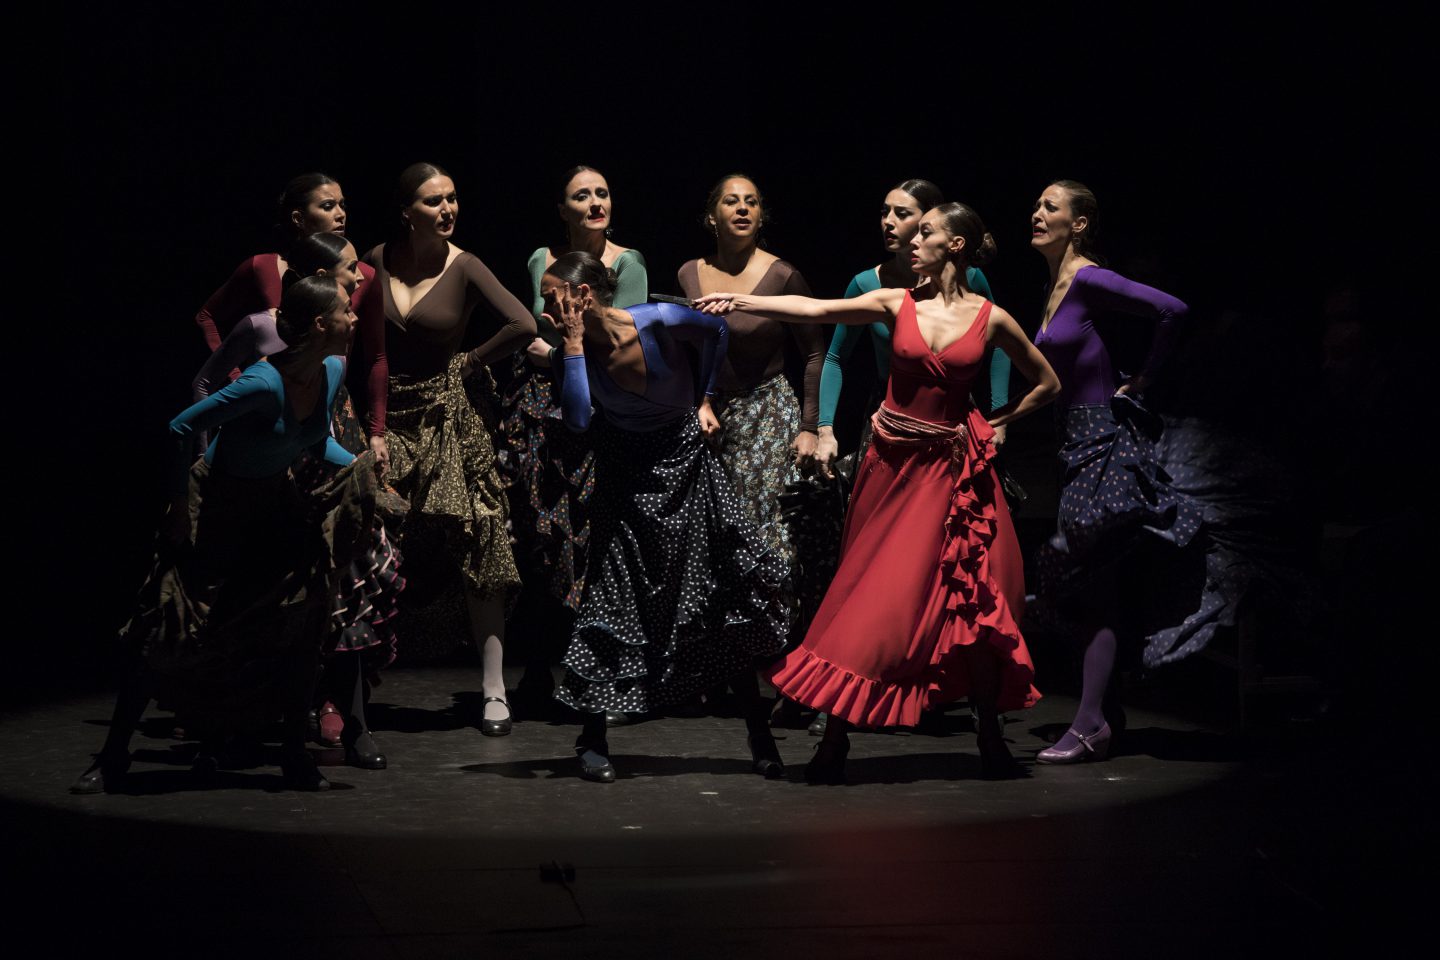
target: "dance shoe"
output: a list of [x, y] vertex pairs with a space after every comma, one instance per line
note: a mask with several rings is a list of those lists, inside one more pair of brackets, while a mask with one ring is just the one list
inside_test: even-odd
[[69, 792], [75, 795], [94, 795], [109, 792], [117, 788], [123, 780], [129, 769], [130, 761], [128, 756], [119, 762], [111, 763], [102, 756], [96, 758], [96, 762], [70, 785]]
[[815, 718], [809, 726], [807, 731], [810, 736], [823, 736], [827, 726], [828, 716], [826, 713], [822, 712], [817, 714]]
[[317, 792], [329, 790], [332, 784], [318, 771], [313, 757], [303, 749], [298, 752], [286, 752], [281, 758], [281, 768], [285, 785], [292, 789], [307, 792]]
[[605, 710], [605, 723], [607, 728], [628, 725], [632, 722], [629, 715], [621, 711]]
[[990, 735], [979, 735], [977, 739], [981, 763], [981, 778], [987, 780], [1004, 780], [1025, 778], [1029, 775], [1009, 751], [1002, 733], [997, 732]]
[[807, 783], [814, 785], [841, 785], [845, 783], [845, 764], [850, 745], [848, 740], [839, 741], [825, 739], [816, 745], [814, 756], [805, 768], [805, 778]]
[[746, 738], [752, 759], [752, 770], [769, 781], [783, 779], [785, 774], [784, 766], [774, 739], [768, 732], [752, 733]]
[[344, 726], [344, 721], [336, 707], [332, 702], [326, 701], [317, 713], [317, 733], [316, 742], [329, 747], [341, 746]]
[[[509, 735], [513, 730], [512, 718], [509, 714], [509, 704], [505, 699], [498, 697], [485, 697], [482, 703], [482, 718], [480, 726], [481, 734], [488, 737], [500, 737]], [[506, 707], [508, 713], [504, 718], [493, 720], [483, 718], [483, 706], [491, 702], [500, 703]]]
[[1083, 735], [1073, 727], [1067, 732], [1075, 737], [1078, 742], [1074, 747], [1063, 750], [1053, 746], [1039, 752], [1036, 757], [1037, 763], [1052, 764], [1072, 764], [1092, 760], [1103, 760], [1108, 757], [1112, 742], [1112, 732], [1108, 723], [1102, 721], [1100, 728], [1091, 735]]
[[610, 783], [616, 779], [616, 772], [608, 757], [609, 749], [607, 741], [588, 742], [578, 740], [575, 748], [581, 767], [580, 774], [582, 779], [602, 783]]
[[372, 735], [368, 731], [358, 736], [354, 741], [345, 747], [345, 764], [363, 769], [374, 770], [381, 770], [387, 768], [387, 759], [380, 751]]

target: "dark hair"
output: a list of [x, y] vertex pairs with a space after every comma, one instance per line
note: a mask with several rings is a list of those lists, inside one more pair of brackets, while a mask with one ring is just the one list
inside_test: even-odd
[[307, 234], [295, 240], [288, 249], [285, 259], [290, 267], [301, 276], [311, 276], [322, 270], [330, 270], [340, 262], [344, 250], [349, 242], [345, 237], [327, 232]]
[[565, 172], [557, 185], [557, 202], [564, 203], [568, 197], [567, 189], [571, 181], [582, 172], [594, 172], [603, 179], [605, 174], [590, 165], [579, 164]]
[[949, 202], [934, 208], [939, 212], [944, 229], [951, 235], [963, 238], [965, 242], [961, 254], [963, 265], [967, 267], [980, 267], [991, 261], [996, 251], [995, 242], [976, 212], [965, 204], [957, 202]]
[[301, 348], [314, 331], [314, 318], [331, 313], [339, 300], [340, 289], [336, 280], [330, 277], [312, 276], [301, 277], [289, 270], [285, 279], [285, 287], [276, 317], [277, 334], [291, 348]]
[[420, 187], [428, 180], [435, 177], [444, 177], [452, 179], [446, 170], [435, 164], [424, 162], [417, 162], [405, 168], [398, 178], [393, 199], [395, 206], [402, 209], [408, 207], [413, 202]]
[[585, 284], [589, 286], [597, 302], [604, 306], [612, 306], [619, 281], [614, 271], [606, 267], [600, 259], [587, 251], [572, 251], [559, 256], [544, 272], [564, 282], [574, 285]]
[[1080, 217], [1086, 218], [1087, 222], [1086, 228], [1076, 237], [1074, 244], [1076, 253], [1098, 262], [1099, 255], [1097, 247], [1098, 235], [1098, 202], [1094, 193], [1084, 184], [1074, 180], [1060, 179], [1051, 182], [1051, 186], [1057, 186], [1065, 190], [1069, 196], [1072, 219]]
[[769, 223], [771, 219], [763, 192], [757, 182], [747, 174], [737, 171], [725, 175], [715, 182], [707, 196], [705, 206], [700, 218], [701, 226], [711, 231], [711, 220], [718, 204], [723, 195], [723, 188], [728, 181], [738, 179], [746, 180], [755, 186], [755, 193], [761, 213], [756, 229], [757, 238]]
[[339, 182], [322, 172], [309, 172], [292, 178], [285, 186], [277, 201], [277, 224], [280, 229], [292, 235], [297, 231], [290, 216], [293, 211], [306, 207], [312, 194], [321, 187]]
[[934, 182], [923, 179], [911, 178], [896, 184], [890, 190], [899, 190], [916, 199], [921, 214], [945, 203], [943, 192]]

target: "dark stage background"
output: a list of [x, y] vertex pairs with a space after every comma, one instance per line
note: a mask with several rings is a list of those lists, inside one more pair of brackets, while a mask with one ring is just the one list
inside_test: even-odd
[[41, 62], [16, 89], [18, 115], [59, 151], [55, 175], [17, 181], [23, 203], [40, 203], [47, 306], [21, 322], [19, 387], [8, 406], [20, 429], [11, 475], [23, 546], [15, 595], [43, 613], [20, 640], [5, 683], [29, 694], [103, 680], [104, 651], [143, 573], [159, 508], [165, 422], [187, 402], [189, 380], [205, 355], [193, 314], [243, 257], [268, 249], [273, 197], [291, 174], [321, 168], [341, 180], [350, 203], [350, 235], [361, 251], [386, 237], [392, 179], [410, 161], [431, 159], [453, 172], [462, 201], [457, 242], [481, 256], [519, 296], [527, 253], [561, 234], [551, 206], [557, 173], [580, 161], [604, 170], [616, 195], [616, 239], [646, 254], [655, 291], [673, 291], [677, 265], [709, 249], [697, 220], [709, 184], [732, 169], [753, 174], [771, 199], [770, 249], [798, 265], [818, 294], [840, 296], [850, 275], [880, 260], [874, 216], [886, 188], [903, 177], [926, 176], [982, 213], [1000, 246], [990, 275], [999, 302], [1033, 329], [1043, 300], [1044, 262], [1027, 249], [1030, 202], [1053, 177], [1086, 180], [1100, 196], [1111, 264], [1184, 297], [1219, 335], [1212, 352], [1246, 361], [1216, 374], [1229, 415], [1295, 444], [1303, 434], [1288, 421], [1315, 385], [1324, 305], [1346, 286], [1388, 308], [1421, 255], [1391, 241], [1409, 235], [1434, 248], [1434, 212], [1402, 201], [1427, 183], [1419, 128], [1435, 94], [1405, 23], [1371, 29], [1317, 18], [1280, 25], [1171, 11], [1124, 18], [1071, 15], [1020, 22], [953, 12], [870, 18], [730, 9], [636, 16], [604, 8], [392, 5], [380, 10], [293, 2], [284, 6], [155, 4], [120, 15], [70, 11], [31, 31]]

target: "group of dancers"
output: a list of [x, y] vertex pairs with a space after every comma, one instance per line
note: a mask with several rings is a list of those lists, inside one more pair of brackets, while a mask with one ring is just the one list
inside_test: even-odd
[[[829, 717], [805, 776], [810, 783], [844, 783], [849, 730], [917, 725], [924, 710], [968, 698], [985, 775], [1016, 776], [1000, 714], [1036, 703], [1034, 669], [1021, 629], [1027, 599], [1023, 565], [995, 458], [1008, 424], [1054, 402], [1061, 426], [1064, 479], [1057, 532], [1037, 559], [1039, 607], [1081, 639], [1084, 690], [1070, 730], [1035, 759], [1045, 764], [1105, 759], [1124, 715], [1107, 695], [1123, 628], [1140, 622], [1147, 665], [1191, 654], [1234, 617], [1239, 592], [1211, 573], [1168, 589], [1163, 616], [1134, 619], [1117, 584], [1138, 555], [1151, 570], [1207, 550], [1203, 505], [1172, 482], [1158, 421], [1143, 399], [1174, 347], [1186, 305], [1102, 267], [1095, 246], [1099, 205], [1080, 182], [1049, 183], [1033, 205], [1031, 245], [1049, 266], [1049, 298], [1034, 343], [990, 295], [983, 269], [996, 247], [977, 212], [923, 179], [903, 180], [884, 196], [880, 219], [887, 260], [856, 275], [843, 299], [814, 299], [798, 269], [760, 246], [769, 207], [753, 178], [733, 173], [714, 184], [701, 217], [715, 249], [679, 268], [680, 297], [651, 296], [644, 257], [612, 240], [613, 199], [604, 175], [583, 165], [565, 173], [556, 204], [566, 239], [531, 254], [529, 308], [453, 240], [461, 204], [454, 179], [436, 164], [416, 163], [398, 177], [393, 238], [361, 255], [349, 241], [342, 186], [321, 173], [296, 177], [278, 203], [285, 244], [244, 262], [196, 317], [213, 354], [195, 379], [195, 402], [171, 422], [170, 496], [153, 569], [123, 637], [130, 658], [105, 744], [72, 792], [115, 790], [129, 771], [131, 733], [153, 698], [200, 744], [197, 767], [211, 770], [258, 728], [282, 721], [281, 768], [294, 789], [328, 788], [305, 744], [317, 731], [363, 769], [387, 765], [364, 717], [370, 682], [403, 642], [453, 631], [461, 610], [483, 662], [483, 735], [506, 736], [513, 727], [501, 668], [504, 634], [524, 582], [565, 614], [570, 629], [557, 685], [544, 654], [528, 656], [525, 681], [579, 714], [578, 773], [590, 781], [615, 780], [608, 737], [625, 718], [658, 713], [728, 684], [741, 705], [754, 772], [771, 779], [785, 776], [760, 675], [787, 699]], [[869, 330], [883, 389], [863, 437], [832, 575], [817, 606], [799, 601], [815, 565], [799, 561], [795, 520], [781, 506], [803, 477], [832, 482], [839, 452], [833, 429], [843, 362]], [[827, 353], [821, 325], [837, 325]]]

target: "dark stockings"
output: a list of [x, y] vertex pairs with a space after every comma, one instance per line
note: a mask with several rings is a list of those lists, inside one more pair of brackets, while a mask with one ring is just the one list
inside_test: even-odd
[[362, 663], [361, 653], [357, 651], [337, 652], [326, 666], [325, 671], [326, 696], [337, 708], [344, 722], [342, 741], [347, 747], [370, 735], [365, 716], [366, 684]]

